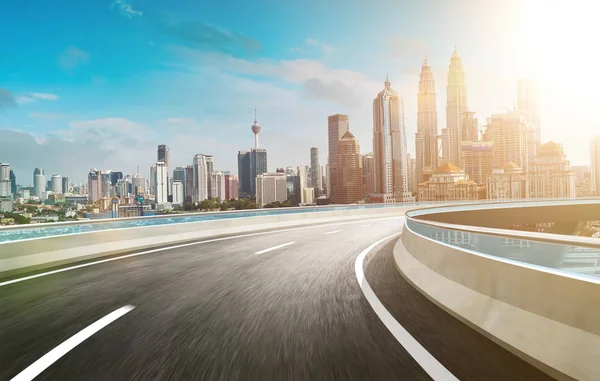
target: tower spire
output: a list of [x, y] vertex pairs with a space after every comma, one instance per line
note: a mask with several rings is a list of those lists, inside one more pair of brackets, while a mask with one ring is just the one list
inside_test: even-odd
[[391, 84], [389, 80], [389, 75], [387, 72], [386, 75], [385, 88], [390, 88]]

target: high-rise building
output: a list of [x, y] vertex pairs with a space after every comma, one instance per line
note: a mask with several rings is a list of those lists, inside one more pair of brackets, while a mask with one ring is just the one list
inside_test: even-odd
[[451, 163], [462, 167], [460, 152], [462, 135], [462, 129], [464, 113], [468, 111], [467, 98], [467, 90], [465, 76], [462, 61], [455, 47], [450, 62], [448, 74], [447, 95], [446, 118], [447, 126], [450, 137], [447, 156], [444, 152], [444, 157]]
[[[184, 201], [186, 197], [187, 196], [186, 191], [186, 186], [185, 168], [181, 167], [176, 167], [173, 171], [172, 182], [179, 181], [182, 183], [182, 188], [184, 193], [183, 197]], [[173, 189], [173, 199], [175, 198], [175, 194]]]
[[208, 198], [216, 198], [216, 197], [212, 192], [213, 188], [212, 183], [212, 175], [214, 171], [214, 163], [213, 156], [211, 155], [205, 155], [206, 169], [207, 176], [207, 180]]
[[172, 204], [175, 205], [182, 205], [184, 202], [184, 182], [180, 180], [174, 180], [172, 185], [173, 191], [173, 199]]
[[534, 132], [534, 143], [536, 148], [541, 145], [540, 107], [539, 96], [539, 86], [538, 82], [532, 79], [519, 79], [517, 83], [517, 109], [526, 116], [526, 121]]
[[44, 170], [41, 168], [35, 168], [33, 175], [33, 185], [34, 183], [33, 195], [41, 200], [43, 200], [44, 197], [46, 180], [45, 179]]
[[239, 188], [239, 196], [242, 198], [249, 198], [256, 195], [256, 176], [267, 172], [267, 150], [258, 148], [260, 149], [252, 149], [249, 151], [238, 151], [238, 166]]
[[11, 192], [13, 199], [16, 199], [18, 191], [17, 188], [16, 176], [13, 170], [10, 170], [10, 176], [11, 188]]
[[375, 196], [371, 196], [371, 200], [382, 202], [389, 202], [404, 201], [409, 198], [407, 178], [406, 147], [406, 139], [405, 135], [403, 101], [391, 87], [391, 83], [386, 78], [384, 90], [379, 93], [373, 102], [373, 141], [375, 168]]
[[150, 194], [151, 194], [155, 195], [156, 193], [155, 185], [157, 181], [157, 173], [156, 175], [157, 169], [156, 164], [153, 164], [150, 169], [149, 190]]
[[194, 191], [194, 166], [192, 165], [188, 165], [185, 169], [185, 201], [188, 202], [192, 202]]
[[540, 146], [533, 161], [532, 170], [528, 173], [529, 179], [529, 196], [532, 198], [575, 198], [575, 175], [565, 154], [561, 145], [553, 142], [549, 142]]
[[72, 193], [70, 191], [69, 177], [65, 176], [63, 176], [62, 179], [62, 190], [64, 194]]
[[528, 183], [527, 174], [523, 173], [522, 169], [514, 163], [507, 163], [501, 168], [493, 169], [492, 173], [486, 178], [486, 184], [487, 198], [494, 200], [519, 199], [524, 199], [528, 198]]
[[590, 145], [590, 190], [593, 195], [600, 195], [600, 135], [596, 135], [592, 137]]
[[206, 158], [210, 155], [199, 154], [195, 154], [193, 161], [193, 177], [194, 181], [193, 185], [192, 202], [198, 203], [208, 198], [208, 181], [207, 162]]
[[430, 171], [437, 167], [438, 154], [436, 138], [438, 131], [436, 97], [433, 75], [431, 68], [426, 57], [421, 69], [419, 84], [417, 124], [416, 143], [416, 169], [419, 182], [423, 181], [423, 168], [427, 168]]
[[302, 197], [300, 183], [300, 176], [295, 173], [286, 173], [287, 191], [287, 200], [291, 202], [294, 205], [299, 205], [302, 201]]
[[0, 163], [0, 212], [6, 211], [7, 212], [12, 212], [12, 200], [13, 198], [11, 193], [10, 166], [8, 163]]
[[479, 140], [479, 125], [478, 120], [475, 116], [476, 112], [468, 111], [463, 114], [462, 123], [462, 136], [461, 141], [468, 141], [475, 142]]
[[461, 144], [461, 152], [464, 169], [465, 174], [473, 181], [479, 185], [484, 185], [488, 176], [492, 174], [494, 158], [494, 142], [483, 142], [463, 141]]
[[358, 141], [350, 131], [347, 131], [338, 143], [338, 157], [336, 161], [337, 170], [336, 171], [337, 178], [335, 181], [336, 186], [332, 198], [332, 202], [338, 204], [347, 204], [356, 203], [364, 200], [365, 196], [365, 186], [363, 178], [363, 171], [362, 158]]
[[156, 204], [162, 205], [168, 203], [168, 174], [169, 170], [165, 162], [160, 161], [155, 164], [156, 168], [156, 181], [154, 186], [155, 190], [155, 200]]
[[102, 191], [101, 176], [101, 172], [95, 169], [91, 169], [88, 175], [88, 199], [90, 203], [94, 203], [98, 201], [101, 197]]
[[101, 172], [101, 197], [104, 198], [111, 200], [114, 195], [114, 193], [111, 178], [111, 172], [112, 171], [108, 170], [107, 171]]
[[375, 193], [375, 180], [374, 157], [372, 153], [368, 153], [362, 156], [363, 180], [365, 187], [366, 195], [368, 196], [371, 194]]
[[278, 201], [283, 202], [287, 200], [287, 175], [284, 173], [263, 173], [256, 176], [256, 185], [257, 189], [256, 196], [256, 202], [259, 207], [264, 207], [264, 205]]
[[62, 178], [59, 174], [55, 174], [51, 176], [51, 182], [52, 186], [51, 187], [51, 191], [56, 194], [63, 194], [62, 185]]
[[524, 115], [517, 111], [514, 111], [503, 114], [492, 114], [487, 123], [483, 140], [493, 142], [494, 148], [494, 168], [502, 168], [505, 163], [513, 162], [525, 171], [526, 173], [530, 171], [530, 163], [532, 162], [535, 152], [535, 148], [533, 130], [526, 124], [526, 120]]
[[213, 198], [222, 200], [226, 199], [226, 195], [225, 186], [226, 188], [225, 180], [225, 176], [222, 171], [213, 171], [210, 175], [211, 180], [210, 183], [211, 189], [210, 196]]
[[478, 199], [478, 189], [477, 184], [469, 179], [462, 169], [448, 162], [446, 162], [436, 169], [429, 180], [419, 184], [418, 189], [419, 201], [446, 201], [469, 200]]
[[311, 185], [315, 190], [315, 196], [318, 197], [322, 188], [322, 180], [320, 171], [319, 156], [318, 148], [312, 147], [310, 151], [311, 163]]
[[128, 198], [129, 193], [127, 189], [127, 181], [124, 179], [118, 179], [116, 184], [115, 187], [115, 192], [116, 196], [120, 198], [123, 201]]
[[232, 199], [237, 199], [239, 198], [238, 189], [238, 178], [230, 174], [226, 175], [225, 176], [225, 199], [229, 200]]
[[157, 153], [157, 162], [164, 162], [166, 167], [167, 172], [167, 195], [172, 195], [171, 180], [171, 173], [170, 175], [171, 163], [170, 150], [168, 146], [163, 144], [158, 146]]
[[[416, 174], [417, 176], [416, 165], [416, 159], [412, 158], [410, 154], [407, 154], [407, 179], [409, 192], [413, 194], [416, 194], [418, 190], [417, 187], [417, 181]], [[364, 168], [364, 163], [363, 165], [363, 170]]]
[[329, 166], [330, 165], [326, 164], [325, 165], [321, 165], [322, 183], [322, 185], [324, 189], [324, 193], [325, 195], [329, 195], [330, 181], [330, 175]]
[[117, 184], [118, 180], [123, 179], [123, 173], [119, 171], [110, 171], [110, 180], [111, 186], [115, 186]]
[[136, 195], [143, 196], [145, 195], [147, 190], [145, 184], [145, 180], [141, 175], [140, 173], [137, 173], [133, 175], [132, 180], [132, 193]]
[[330, 198], [335, 187], [336, 175], [337, 165], [336, 167], [338, 143], [342, 137], [349, 129], [349, 119], [348, 115], [340, 114], [336, 114], [328, 116], [328, 161], [330, 177], [327, 186], [327, 193]]

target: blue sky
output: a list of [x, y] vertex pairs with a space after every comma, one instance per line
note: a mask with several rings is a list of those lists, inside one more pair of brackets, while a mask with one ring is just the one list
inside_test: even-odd
[[[442, 1], [315, 1], [293, 2], [267, 1], [97, 0], [65, 1], [22, 0], [3, 3], [0, 18], [5, 38], [0, 48], [0, 161], [10, 162], [21, 183], [28, 186], [34, 166], [81, 181], [90, 167], [133, 173], [139, 164], [142, 175], [147, 176], [159, 143], [170, 145], [174, 166], [191, 164], [194, 153], [213, 153], [216, 168], [236, 172], [236, 153], [254, 144], [250, 129], [255, 105], [262, 128], [261, 145], [269, 151], [269, 168], [308, 164], [310, 146], [320, 147], [321, 162], [327, 162], [326, 119], [328, 114], [349, 113], [351, 129], [358, 138], [363, 153], [371, 151], [372, 103], [388, 72], [394, 88], [404, 97], [409, 152], [414, 152], [418, 75], [425, 53], [433, 67], [438, 96], [439, 130], [445, 126], [444, 108], [447, 67], [455, 42], [465, 64], [470, 107], [477, 112], [482, 124], [491, 112], [500, 112], [513, 105], [517, 77], [524, 74], [522, 26], [530, 24], [522, 1], [493, 2], [470, 0]], [[565, 149], [574, 163], [587, 163], [587, 156], [579, 147], [593, 129], [589, 118], [581, 118], [581, 139], [565, 136]], [[543, 139], [561, 140], [563, 122], [543, 109], [542, 126], [547, 132]]]

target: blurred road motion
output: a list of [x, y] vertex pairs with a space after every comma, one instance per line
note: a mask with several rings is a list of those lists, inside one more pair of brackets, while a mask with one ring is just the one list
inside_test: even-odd
[[[55, 348], [110, 314], [126, 306], [133, 306], [91, 334], [41, 372], [36, 380], [400, 380], [427, 380], [431, 378], [394, 337], [378, 317], [361, 291], [354, 269], [356, 257], [374, 242], [401, 231], [402, 218], [314, 226], [249, 237], [234, 238], [186, 246], [94, 265], [6, 285], [0, 287], [0, 380], [10, 380]], [[429, 352], [459, 380], [545, 380], [547, 376], [464, 325], [437, 307], [404, 281], [395, 266], [392, 255], [394, 238], [377, 246], [369, 253], [365, 269], [366, 279], [387, 310]]]

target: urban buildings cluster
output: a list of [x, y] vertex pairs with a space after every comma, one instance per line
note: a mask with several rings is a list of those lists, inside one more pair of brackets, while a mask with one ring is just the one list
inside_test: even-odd
[[21, 187], [8, 163], [0, 163], [0, 212], [12, 211], [14, 199], [20, 204], [32, 200], [43, 203], [76, 205], [76, 210], [88, 218], [110, 218], [148, 215], [201, 204], [207, 200], [251, 199], [245, 207], [262, 207], [375, 202], [381, 203], [486, 199], [564, 198], [600, 195], [600, 136], [593, 136], [590, 143], [590, 166], [571, 166], [560, 144], [555, 142], [542, 143], [538, 84], [530, 79], [518, 79], [516, 107], [504, 113], [492, 114], [481, 127], [475, 112], [468, 107], [467, 84], [461, 57], [455, 48], [450, 58], [446, 91], [446, 126], [438, 131], [437, 99], [433, 72], [426, 56], [421, 68], [417, 98], [417, 130], [415, 136], [415, 158], [408, 155], [403, 100], [386, 77], [384, 88], [373, 99], [373, 151], [362, 156], [358, 140], [350, 130], [349, 115], [332, 114], [327, 119], [328, 155], [325, 165], [320, 164], [319, 150], [315, 147], [310, 148], [310, 165], [280, 168], [273, 172], [268, 171], [267, 150], [259, 147], [260, 126], [256, 119], [250, 128], [254, 135], [254, 148], [237, 153], [238, 177], [227, 171], [214, 169], [214, 160], [211, 154], [195, 154], [189, 165], [172, 167], [170, 148], [163, 144], [157, 146], [157, 161], [150, 167], [149, 177], [144, 179], [139, 170], [131, 176], [119, 171], [91, 169], [84, 184], [71, 183], [68, 177], [57, 174], [47, 176], [41, 167], [33, 170], [33, 186]]

